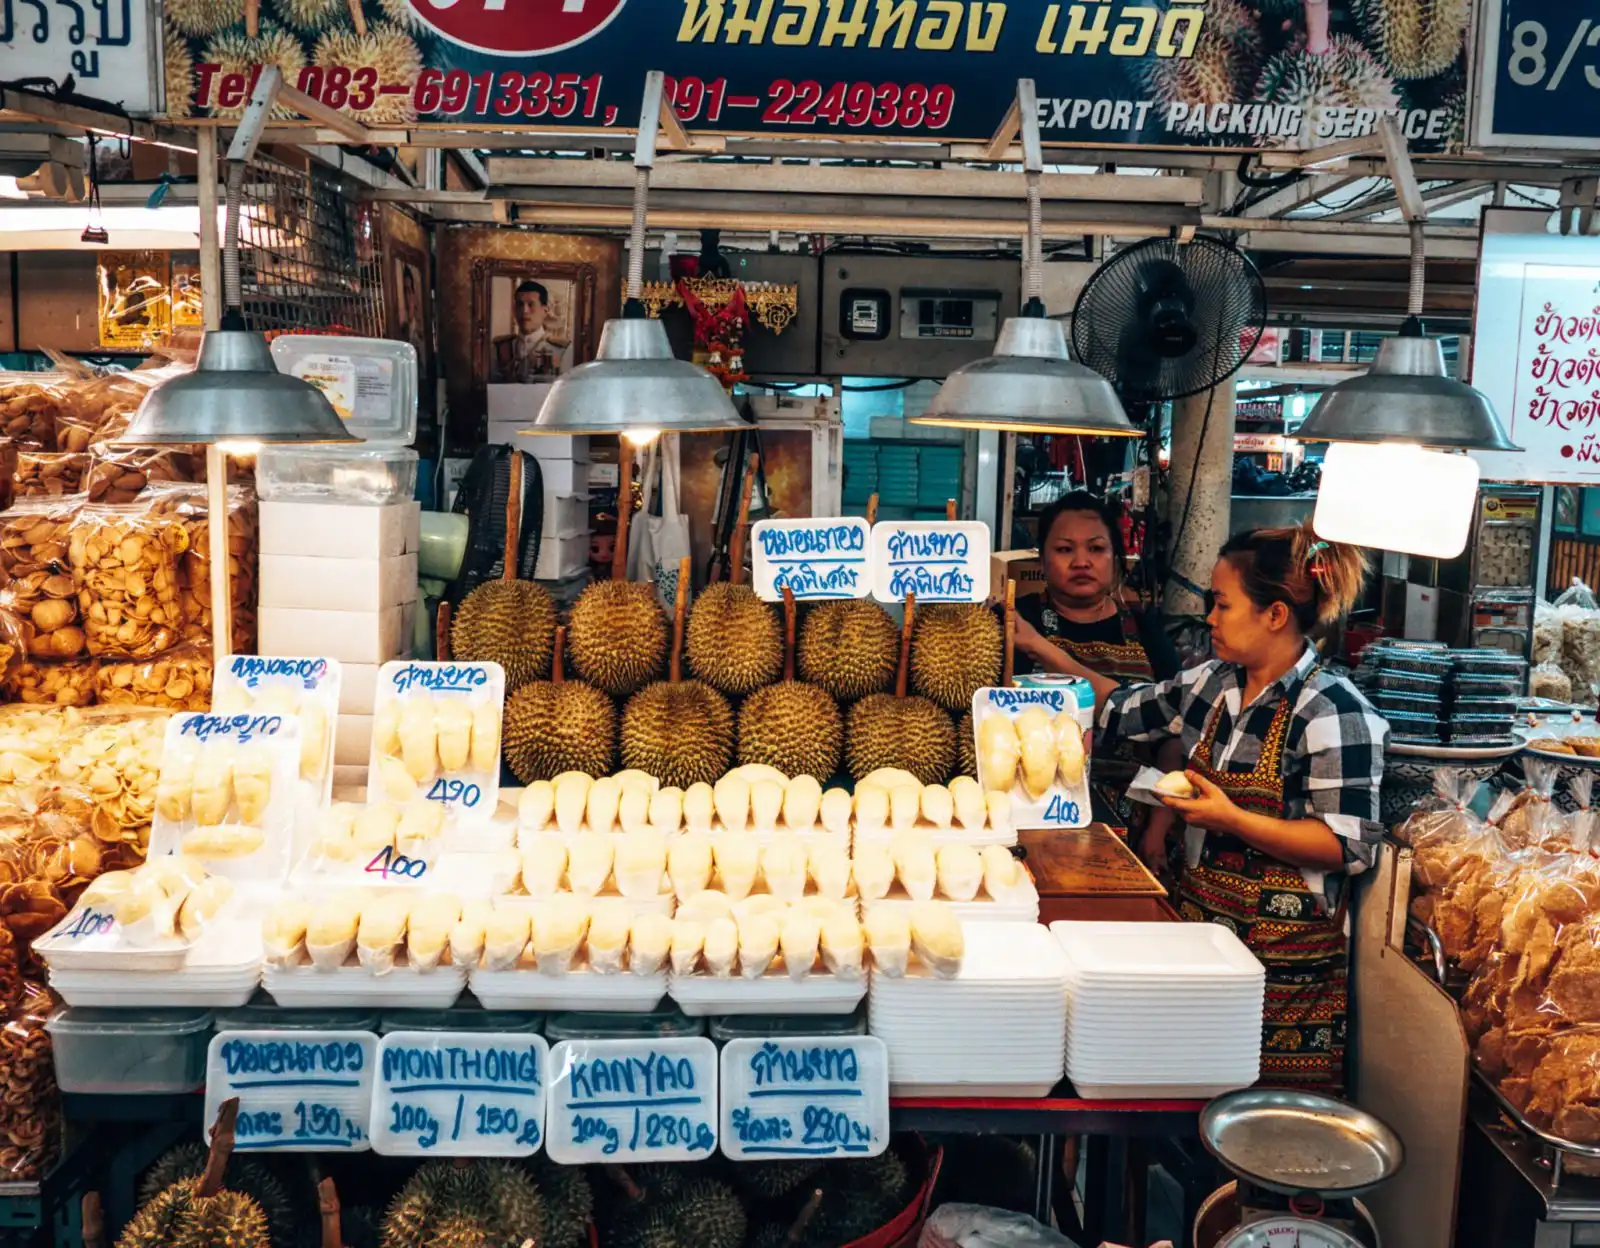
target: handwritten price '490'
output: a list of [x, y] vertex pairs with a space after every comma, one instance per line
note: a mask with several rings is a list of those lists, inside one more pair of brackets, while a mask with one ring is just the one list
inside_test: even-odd
[[[1546, 91], [1555, 91], [1560, 87], [1581, 49], [1600, 47], [1600, 23], [1584, 17], [1578, 23], [1551, 67], [1550, 33], [1544, 23], [1533, 19], [1520, 22], [1511, 31], [1511, 47], [1507, 62], [1507, 72], [1514, 83], [1526, 87], [1543, 86]], [[1600, 69], [1591, 63], [1582, 67], [1585, 79], [1591, 88], [1600, 90]]]

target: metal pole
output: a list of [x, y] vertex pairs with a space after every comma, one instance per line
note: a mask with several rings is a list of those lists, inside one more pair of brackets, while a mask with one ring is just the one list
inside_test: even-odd
[[197, 161], [202, 312], [204, 328], [209, 331], [219, 328], [222, 308], [221, 249], [218, 224], [217, 163], [216, 129], [208, 126], [197, 130]]
[[209, 589], [211, 606], [214, 659], [217, 663], [232, 654], [229, 525], [227, 502], [227, 451], [225, 446], [214, 443], [206, 446], [206, 473], [208, 516]]
[[1235, 414], [1235, 384], [1231, 378], [1211, 390], [1175, 402], [1173, 407], [1168, 515], [1173, 544], [1164, 607], [1168, 615], [1204, 615], [1203, 598], [1218, 551], [1229, 535]]

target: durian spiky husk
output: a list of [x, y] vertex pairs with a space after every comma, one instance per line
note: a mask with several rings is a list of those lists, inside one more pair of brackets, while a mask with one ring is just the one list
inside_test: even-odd
[[1002, 627], [993, 610], [982, 603], [970, 604], [934, 604], [918, 610], [915, 615], [909, 669], [912, 690], [950, 712], [969, 708], [976, 689], [998, 684], [1002, 669], [1004, 636]]
[[117, 1240], [117, 1248], [271, 1248], [266, 1215], [254, 1201], [240, 1193], [224, 1190], [211, 1197], [197, 1197], [198, 1179], [182, 1179], [165, 1189], [137, 1212]]
[[1255, 87], [1255, 100], [1266, 104], [1299, 105], [1304, 109], [1301, 133], [1297, 136], [1278, 136], [1269, 141], [1271, 146], [1308, 141], [1319, 125], [1325, 108], [1392, 109], [1401, 103], [1394, 82], [1382, 66], [1358, 41], [1344, 34], [1331, 35], [1329, 52], [1314, 56], [1306, 48], [1303, 36], [1291, 47], [1267, 60]]
[[[383, 86], [402, 84], [413, 88], [422, 67], [421, 52], [411, 35], [391, 23], [371, 23], [365, 36], [348, 29], [334, 29], [318, 39], [312, 55], [313, 63], [321, 67], [346, 66], [354, 73], [366, 67], [376, 70], [378, 83]], [[409, 90], [404, 93], [378, 94], [368, 109], [358, 111], [348, 104], [341, 110], [369, 124], [395, 124], [416, 120], [412, 102], [415, 94]]]
[[892, 687], [899, 661], [900, 631], [885, 610], [875, 602], [863, 599], [821, 603], [809, 610], [801, 624], [796, 656], [800, 675], [806, 681], [818, 685], [842, 704]]
[[451, 646], [455, 658], [465, 661], [495, 661], [504, 668], [507, 695], [533, 681], [549, 676], [557, 612], [549, 593], [541, 586], [528, 581], [497, 579], [479, 584], [460, 604], [451, 623]]
[[791, 1161], [730, 1163], [729, 1172], [731, 1179], [740, 1190], [757, 1199], [771, 1199], [793, 1191], [822, 1170], [822, 1163], [814, 1159], [801, 1159]]
[[187, 36], [203, 36], [215, 34], [244, 21], [245, 0], [165, 0], [163, 7], [164, 16], [180, 34]]
[[[225, 1187], [250, 1198], [261, 1208], [268, 1221], [269, 1236], [275, 1245], [293, 1243], [300, 1213], [285, 1186], [261, 1160], [236, 1155], [229, 1158], [224, 1177]], [[141, 1178], [137, 1198], [141, 1206], [152, 1201], [164, 1190], [179, 1181], [201, 1178], [207, 1162], [208, 1148], [198, 1141], [174, 1146], [157, 1158]]]
[[730, 768], [733, 754], [734, 722], [731, 708], [723, 696], [704, 682], [692, 681], [660, 681], [646, 687], [629, 699], [621, 718], [621, 757], [624, 768], [641, 770], [657, 778], [662, 785], [686, 789], [697, 782], [713, 783]]
[[783, 669], [783, 634], [778, 614], [771, 605], [762, 601], [749, 586], [723, 582], [710, 585], [698, 595], [688, 616], [684, 654], [694, 675], [722, 693], [740, 697], [777, 680]]
[[168, 20], [163, 21], [164, 73], [167, 117], [175, 120], [189, 117], [192, 111], [194, 86], [193, 68], [194, 64], [187, 38]]
[[540, 1152], [530, 1161], [530, 1168], [544, 1198], [545, 1204], [546, 1239], [540, 1248], [584, 1248], [588, 1241], [588, 1228], [594, 1212], [594, 1194], [582, 1166], [556, 1164]]
[[972, 714], [969, 708], [962, 716], [956, 724], [957, 740], [956, 774], [977, 778], [974, 731]]
[[[439, 1248], [441, 1228], [455, 1234], [467, 1234], [474, 1223], [487, 1233], [486, 1245], [520, 1244], [528, 1237], [541, 1244], [545, 1233], [544, 1205], [536, 1184], [524, 1171], [509, 1162], [475, 1161], [464, 1167], [448, 1162], [424, 1163], [395, 1198], [384, 1220], [383, 1248]], [[471, 1240], [465, 1240], [462, 1248], [475, 1248]]]
[[662, 673], [668, 653], [669, 625], [651, 584], [612, 580], [593, 583], [584, 590], [570, 611], [567, 654], [573, 669], [587, 682], [616, 698], [635, 693]]
[[294, 29], [307, 33], [318, 33], [333, 25], [346, 21], [350, 12], [348, 0], [276, 0], [276, 10], [279, 17]]
[[911, 696], [899, 699], [890, 694], [874, 694], [856, 703], [848, 713], [846, 737], [846, 760], [849, 773], [858, 781], [875, 770], [885, 767], [901, 768], [914, 774], [924, 784], [942, 783], [949, 779], [956, 762], [956, 731], [948, 713], [926, 698]]
[[1136, 62], [1136, 73], [1147, 91], [1162, 103], [1207, 104], [1232, 103], [1254, 82], [1263, 50], [1254, 13], [1238, 0], [1208, 0], [1203, 27], [1191, 58], [1149, 56]]
[[843, 742], [843, 718], [833, 698], [819, 686], [799, 681], [785, 681], [755, 691], [740, 706], [738, 725], [738, 757], [740, 764], [764, 764], [776, 768], [787, 776], [810, 775], [825, 783], [838, 770]]
[[565, 771], [581, 771], [593, 776], [609, 775], [613, 770], [617, 735], [617, 716], [614, 704], [603, 692], [581, 682], [569, 681], [558, 684], [541, 680], [523, 686], [505, 700], [502, 745], [505, 762], [523, 785], [539, 779], [551, 779]]
[[[256, 65], [277, 65], [281, 71], [285, 82], [292, 84], [298, 81], [300, 72], [307, 64], [305, 52], [298, 38], [287, 29], [262, 21], [257, 37], [251, 38], [241, 29], [220, 34], [205, 44], [201, 62], [220, 66], [214, 82], [229, 73], [250, 74]], [[240, 117], [249, 100], [229, 108], [221, 107], [213, 96], [211, 114], [217, 117]], [[292, 109], [281, 105], [273, 109], [273, 117], [287, 118], [296, 115]]]
[[[1460, 61], [1473, 17], [1473, 0], [1352, 0], [1351, 9], [1367, 43], [1397, 79], [1429, 79], [1452, 68]], [[1211, 21], [1211, 10], [1208, 5], [1207, 22]]]

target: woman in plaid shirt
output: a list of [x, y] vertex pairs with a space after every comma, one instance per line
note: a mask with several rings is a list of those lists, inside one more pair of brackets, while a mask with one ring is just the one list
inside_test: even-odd
[[1348, 681], [1321, 667], [1312, 638], [1349, 611], [1361, 589], [1367, 567], [1359, 549], [1319, 541], [1309, 527], [1255, 531], [1229, 539], [1213, 571], [1209, 620], [1216, 659], [1163, 682], [1120, 685], [1085, 670], [1072, 672], [1091, 681], [1098, 697], [1101, 740], [1181, 741], [1194, 796], [1165, 799], [1186, 823], [1192, 848], [1180, 868], [1175, 902], [1185, 920], [1220, 922], [1241, 937], [1267, 968], [1261, 1081], [1337, 1092], [1342, 1088], [1347, 1006], [1346, 879], [1372, 863], [1382, 832], [1378, 808], [1387, 725]]

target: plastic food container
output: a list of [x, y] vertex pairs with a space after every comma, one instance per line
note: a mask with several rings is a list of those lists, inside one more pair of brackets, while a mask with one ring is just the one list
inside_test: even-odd
[[1390, 727], [1391, 739], [1404, 742], [1438, 743], [1443, 739], [1443, 723], [1437, 716], [1412, 713], [1394, 712], [1383, 715]]
[[1385, 667], [1378, 670], [1374, 679], [1374, 687], [1381, 692], [1404, 693], [1426, 695], [1437, 704], [1443, 697], [1445, 682], [1444, 675], [1415, 672]]
[[277, 1030], [376, 1031], [381, 1018], [375, 1011], [323, 1009], [286, 1009], [273, 1005], [248, 1005], [235, 1010], [217, 1011], [215, 1017], [215, 1031], [272, 1029]]
[[1508, 715], [1475, 715], [1458, 713], [1451, 716], [1448, 722], [1451, 739], [1454, 741], [1462, 737], [1473, 737], [1480, 736], [1509, 737], [1512, 732], [1512, 718]]
[[1431, 650], [1413, 647], [1385, 647], [1375, 659], [1381, 670], [1416, 673], [1443, 677], [1453, 669], [1447, 650]]
[[378, 1035], [386, 1035], [395, 1031], [456, 1031], [475, 1032], [538, 1033], [544, 1025], [544, 1014], [524, 1011], [488, 1010], [478, 1006], [459, 1006], [442, 1010], [406, 1010], [386, 1011], [379, 1022]]
[[172, 1010], [69, 1008], [53, 1016], [45, 1025], [52, 1038], [57, 1084], [67, 1093], [121, 1094], [189, 1093], [203, 1086], [213, 1016], [210, 1010]]
[[256, 479], [259, 498], [270, 501], [298, 500], [377, 505], [410, 501], [415, 497], [419, 464], [419, 453], [404, 446], [354, 445], [264, 446], [257, 454]]
[[844, 1015], [734, 1015], [709, 1018], [708, 1035], [719, 1044], [733, 1039], [775, 1037], [864, 1035], [867, 1031], [865, 1007], [860, 1005], [854, 1012]]
[[1454, 678], [1453, 688], [1458, 699], [1474, 699], [1486, 697], [1518, 697], [1525, 689], [1525, 672], [1520, 670], [1511, 674], [1493, 674], [1457, 673]]
[[415, 440], [417, 424], [418, 366], [416, 349], [408, 343], [378, 338], [289, 334], [275, 338], [271, 350], [278, 371], [301, 378], [323, 391], [349, 432], [365, 441], [405, 445]]
[[1451, 659], [1457, 674], [1519, 676], [1527, 671], [1527, 661], [1523, 658], [1498, 649], [1472, 649], [1451, 651]]
[[1477, 697], [1456, 697], [1451, 713], [1455, 716], [1495, 716], [1507, 719], [1513, 718], [1519, 711], [1519, 702], [1516, 697], [1505, 695]]
[[1380, 689], [1373, 694], [1372, 700], [1376, 708], [1387, 716], [1392, 713], [1413, 714], [1429, 716], [1437, 716], [1439, 709], [1438, 698], [1429, 694], [1393, 692], [1385, 689]]
[[674, 1007], [646, 1013], [569, 1012], [550, 1015], [546, 1020], [545, 1037], [552, 1045], [563, 1040], [606, 1039], [631, 1039], [645, 1037], [690, 1037], [706, 1035], [706, 1019], [690, 1018]]

